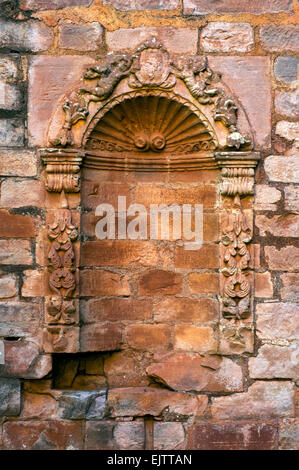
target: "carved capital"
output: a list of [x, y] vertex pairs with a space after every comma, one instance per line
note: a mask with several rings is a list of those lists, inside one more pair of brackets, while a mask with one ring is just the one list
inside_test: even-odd
[[72, 149], [56, 149], [49, 148], [45, 149], [41, 149], [40, 154], [44, 164], [46, 165], [46, 187], [49, 192], [55, 192], [60, 193], [63, 191], [67, 193], [78, 192], [80, 191], [80, 169], [83, 157], [83, 153]]
[[240, 152], [236, 153], [226, 152], [216, 153], [215, 158], [218, 166], [221, 170], [222, 181], [220, 187], [220, 191], [223, 196], [230, 196], [234, 197], [238, 195], [240, 197], [254, 194], [254, 170], [257, 165], [260, 158], [259, 153], [255, 152]]

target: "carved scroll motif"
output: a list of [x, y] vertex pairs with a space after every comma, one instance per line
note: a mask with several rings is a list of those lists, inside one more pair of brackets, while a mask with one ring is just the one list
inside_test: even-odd
[[134, 54], [109, 54], [101, 59], [99, 64], [88, 67], [83, 76], [83, 86], [66, 100], [63, 106], [65, 118], [64, 123], [57, 137], [51, 141], [51, 145], [64, 147], [72, 146], [74, 142], [72, 128], [78, 121], [87, 119], [90, 111], [89, 106], [91, 102], [103, 102], [103, 106], [122, 79], [128, 78], [128, 86], [134, 89], [147, 89], [166, 90], [175, 87], [178, 79], [183, 81], [193, 97], [202, 105], [212, 105], [214, 109], [213, 117], [215, 121], [220, 121], [228, 128], [227, 147], [238, 148], [250, 145], [250, 140], [241, 135], [237, 127], [237, 118], [238, 108], [232, 97], [226, 95], [220, 83], [220, 74], [214, 72], [209, 68], [207, 58], [202, 56], [180, 56], [172, 57], [154, 37], [140, 46]]
[[252, 220], [252, 201], [248, 201], [249, 208], [242, 209], [241, 197], [253, 195], [254, 191], [254, 168], [257, 163], [259, 156], [253, 153], [236, 154], [225, 153], [215, 156], [221, 169], [222, 179], [220, 190], [225, 207], [222, 211], [222, 229], [221, 242], [222, 248], [221, 271], [221, 312], [222, 316], [221, 327], [221, 352], [225, 354], [252, 352], [253, 344], [253, 323], [252, 312], [253, 290], [253, 275], [252, 271], [253, 265], [250, 252], [250, 244], [252, 240], [253, 229]]
[[[76, 287], [75, 273], [76, 269], [73, 242], [78, 238], [78, 230], [72, 223], [72, 217], [70, 211], [66, 206], [57, 210], [54, 223], [49, 226], [48, 231], [48, 237], [52, 243], [48, 254], [49, 286], [51, 290], [55, 295], [51, 297], [46, 307], [47, 313], [47, 319], [49, 324], [61, 323], [66, 324], [74, 324], [76, 315], [76, 307], [74, 299], [72, 298]], [[62, 193], [62, 200], [64, 195]]]

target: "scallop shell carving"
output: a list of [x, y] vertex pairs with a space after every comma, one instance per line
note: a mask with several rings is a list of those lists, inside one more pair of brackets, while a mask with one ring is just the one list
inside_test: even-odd
[[176, 154], [210, 151], [216, 149], [216, 137], [212, 129], [206, 121], [201, 120], [198, 114], [185, 104], [175, 100], [170, 100], [163, 96], [140, 96], [122, 101], [106, 112], [88, 137], [86, 149], [95, 149], [99, 151], [134, 153], [144, 152], [157, 153], [164, 152]]

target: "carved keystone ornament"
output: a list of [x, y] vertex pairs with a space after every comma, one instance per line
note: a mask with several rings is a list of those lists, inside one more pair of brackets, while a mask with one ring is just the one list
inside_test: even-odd
[[48, 147], [39, 150], [45, 166], [45, 184], [49, 192], [62, 194], [62, 202], [55, 221], [49, 228], [48, 235], [51, 245], [48, 253], [49, 287], [54, 295], [47, 300], [46, 315], [47, 327], [45, 335], [48, 350], [60, 352], [70, 352], [64, 338], [66, 328], [72, 328], [72, 337], [77, 337], [79, 326], [69, 326], [77, 323], [78, 307], [73, 295], [77, 287], [75, 256], [73, 245], [79, 235], [72, 221], [72, 215], [67, 206], [65, 193], [80, 192], [80, 166], [99, 170], [179, 172], [215, 168], [221, 169], [222, 180], [219, 189], [222, 196], [221, 223], [221, 286], [219, 296], [222, 314], [220, 352], [226, 354], [252, 352], [253, 332], [252, 302], [253, 296], [253, 264], [250, 244], [252, 239], [252, 202], [250, 208], [242, 209], [241, 198], [254, 194], [254, 171], [259, 159], [259, 154], [253, 151], [253, 138], [244, 110], [221, 80], [220, 74], [211, 70], [206, 57], [197, 55], [171, 56], [159, 41], [154, 37], [144, 43], [132, 54], [109, 54], [99, 59], [97, 64], [87, 67], [79, 84], [65, 96], [53, 115], [48, 132]]

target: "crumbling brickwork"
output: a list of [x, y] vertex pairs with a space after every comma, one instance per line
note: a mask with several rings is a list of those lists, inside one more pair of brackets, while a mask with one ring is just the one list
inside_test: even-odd
[[[298, 449], [299, 244], [299, 123], [298, 65], [299, 57], [298, 0], [167, 0], [163, 1], [87, 0], [0, 0], [0, 353], [0, 449], [161, 449]], [[135, 121], [134, 107], [125, 109], [134, 125], [119, 144], [111, 143], [120, 121], [125, 122], [116, 107], [91, 129], [84, 156], [75, 152], [73, 144], [98, 101], [128, 93], [124, 83], [133, 85], [135, 104], [144, 116], [162, 113], [163, 103], [182, 92], [185, 96], [175, 109], [179, 128], [186, 119], [193, 119], [193, 107], [189, 105], [190, 77], [178, 60], [201, 56], [199, 70], [207, 79], [197, 95], [203, 114], [212, 102], [217, 107], [211, 128], [200, 114], [206, 146], [217, 154], [194, 169], [190, 147], [175, 164], [166, 146], [167, 170], [163, 158], [165, 141], [151, 131], [144, 136]], [[186, 251], [178, 240], [97, 240], [94, 230], [99, 219], [94, 210], [102, 202], [117, 206], [117, 197], [125, 196], [129, 204], [203, 204], [203, 247], [197, 251]], [[165, 49], [165, 57], [171, 57], [171, 72], [164, 74], [157, 97], [142, 102], [146, 79], [132, 67], [124, 72], [110, 53], [129, 57], [152, 45], [153, 36]], [[101, 80], [89, 109], [74, 108], [64, 97], [93, 94], [84, 87], [93, 73], [102, 79], [98, 56], [109, 62], [106, 75], [113, 71], [114, 86]], [[225, 114], [225, 100], [214, 98], [211, 90], [221, 82], [230, 89], [231, 109], [238, 109], [238, 127]], [[150, 161], [121, 160], [122, 147], [135, 139], [135, 146], [158, 156]], [[92, 139], [103, 139], [104, 128], [114, 157], [110, 161], [97, 156]], [[234, 150], [218, 144], [224, 137]], [[165, 126], [165, 133], [172, 136], [173, 128]], [[224, 154], [230, 149], [230, 165]]]

